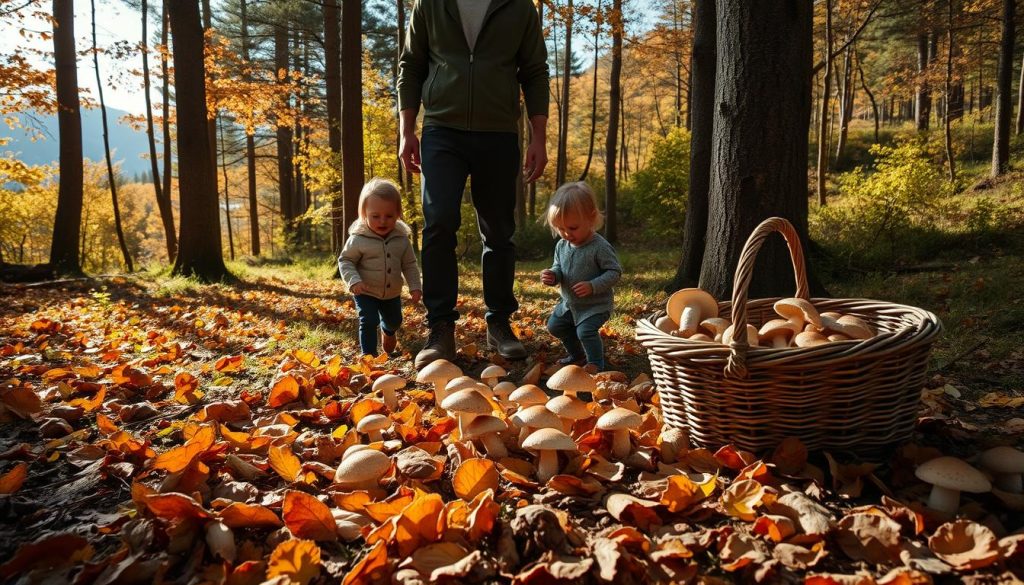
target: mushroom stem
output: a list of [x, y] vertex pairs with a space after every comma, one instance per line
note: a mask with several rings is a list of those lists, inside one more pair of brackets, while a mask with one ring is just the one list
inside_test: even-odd
[[780, 335], [773, 338], [772, 344], [773, 348], [786, 348], [788, 345], [787, 339]]
[[486, 451], [487, 455], [493, 459], [499, 459], [507, 456], [508, 452], [504, 444], [498, 436], [494, 433], [487, 433], [480, 437]]
[[465, 430], [467, 426], [471, 423], [476, 416], [475, 414], [466, 412], [458, 412], [457, 415], [460, 440], [465, 439]]
[[630, 433], [628, 429], [618, 429], [613, 431], [612, 432], [613, 441], [612, 448], [612, 453], [615, 458], [621, 460], [629, 456], [631, 449]]
[[385, 387], [382, 391], [382, 397], [385, 404], [389, 411], [393, 412], [397, 409], [398, 405], [398, 401], [397, 396], [394, 390]]
[[928, 507], [932, 509], [950, 514], [955, 514], [959, 508], [959, 501], [960, 491], [942, 487], [938, 485], [933, 485], [928, 501]]
[[688, 337], [697, 331], [701, 316], [699, 307], [693, 306], [685, 306], [680, 317], [679, 331], [683, 332], [684, 336]]
[[435, 396], [435, 408], [441, 409], [441, 404], [446, 396], [445, 394], [444, 385], [438, 382], [434, 382], [435, 390], [434, 392]]
[[994, 479], [994, 483], [996, 487], [1003, 491], [1016, 494], [1024, 493], [1024, 476], [1020, 473], [996, 473]]
[[368, 441], [372, 443], [373, 442], [383, 441], [382, 431], [378, 430], [371, 430], [367, 432]]
[[545, 449], [540, 451], [537, 472], [537, 476], [539, 481], [546, 484], [553, 476], [558, 474], [559, 468], [557, 451]]
[[535, 429], [531, 427], [525, 425], [521, 428], [518, 441], [521, 446], [526, 439]]
[[563, 429], [564, 433], [571, 436], [572, 434], [572, 428], [575, 421], [573, 419], [560, 417], [563, 424]]

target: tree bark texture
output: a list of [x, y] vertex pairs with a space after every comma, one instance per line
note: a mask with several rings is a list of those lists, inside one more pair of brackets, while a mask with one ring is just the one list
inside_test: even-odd
[[203, 36], [197, 0], [175, 0], [167, 3], [174, 45], [173, 58], [178, 125], [177, 140], [180, 167], [189, 171], [179, 174], [179, 184], [181, 212], [179, 241], [180, 247], [173, 274], [187, 277], [192, 276], [206, 282], [219, 281], [229, 276], [223, 260], [219, 215], [218, 195], [215, 179], [216, 170], [211, 153], [212, 149], [209, 138], [205, 88], [205, 67], [203, 57]]
[[[279, 120], [276, 125], [279, 205], [283, 223], [283, 229], [287, 243], [293, 243], [295, 236], [296, 227], [294, 223], [294, 178], [293, 147], [293, 131], [289, 122]], [[280, 78], [281, 74], [288, 76], [290, 71], [289, 48], [289, 30], [287, 21], [277, 22], [274, 28], [274, 48], [275, 70]], [[289, 95], [281, 95], [281, 108], [289, 108]]]
[[711, 159], [715, 95], [716, 39], [716, 19], [715, 0], [695, 0], [693, 7], [694, 13], [694, 39], [691, 57], [691, 105], [690, 178], [682, 245], [682, 259], [670, 287], [672, 291], [682, 288], [696, 286], [699, 280], [703, 261], [708, 221], [708, 196], [710, 187]]
[[588, 152], [586, 162], [579, 178], [580, 181], [585, 181], [589, 172], [593, 157], [596, 132], [597, 96], [597, 91], [599, 56], [599, 44], [600, 32], [603, 16], [601, 10], [601, 0], [598, 0], [595, 16], [594, 51], [594, 60], [592, 82], [591, 119]]
[[[251, 254], [258, 257], [261, 253], [259, 222], [259, 210], [257, 198], [256, 175], [255, 130], [246, 128], [247, 187], [249, 210], [250, 247]], [[249, 64], [249, 43], [247, 5], [247, 0], [240, 0], [241, 42], [242, 58], [245, 63]]]
[[[170, 92], [171, 76], [169, 68], [169, 62], [172, 57], [167, 52], [161, 56], [162, 96], [162, 139], [164, 147], [163, 154], [163, 188], [166, 198], [170, 201], [172, 196], [173, 154], [173, 143], [170, 130]], [[171, 46], [169, 39], [169, 14], [168, 5], [171, 0], [163, 0], [161, 20], [161, 43], [166, 51], [170, 52]], [[175, 255], [168, 260], [175, 264], [177, 255], [177, 235], [175, 231]]]
[[[785, 217], [795, 226], [807, 250], [807, 159], [811, 88], [813, 0], [759, 1], [723, 0], [718, 3], [718, 53], [714, 112], [708, 237], [699, 285], [720, 300], [731, 298], [734, 273], [745, 241], [760, 222], [771, 216]], [[794, 277], [787, 249], [781, 238], [774, 238], [760, 252], [749, 294], [751, 299], [772, 296], [788, 296], [794, 293]]]
[[177, 244], [170, 197], [170, 193], [164, 190], [161, 181], [155, 142], [152, 105], [150, 94], [150, 85], [148, 35], [148, 22], [149, 18], [148, 0], [142, 0], [141, 4], [142, 22], [141, 47], [143, 70], [144, 98], [146, 114], [147, 137], [150, 155], [152, 177], [156, 201], [164, 231], [165, 241], [169, 264], [174, 262]]
[[1018, 98], [1016, 122], [1016, 134], [1019, 135], [1024, 133], [1024, 57], [1022, 57], [1020, 80], [1018, 86]]
[[825, 0], [826, 21], [826, 40], [825, 45], [826, 57], [824, 63], [823, 88], [821, 98], [821, 105], [819, 117], [816, 171], [816, 190], [819, 205], [825, 206], [827, 199], [826, 186], [826, 177], [828, 169], [828, 142], [829, 130], [831, 125], [829, 116], [830, 112], [831, 80], [833, 68], [832, 39], [833, 30], [832, 23], [832, 0]]
[[81, 234], [83, 199], [83, 155], [81, 121], [77, 75], [77, 60], [74, 31], [74, 0], [53, 0], [53, 26], [54, 60], [56, 76], [56, 94], [58, 106], [59, 158], [59, 182], [57, 207], [55, 215], [50, 256], [50, 264], [54, 274], [78, 276], [82, 273], [78, 246]]
[[229, 249], [229, 259], [235, 260], [235, 250], [233, 238], [233, 227], [231, 215], [231, 209], [229, 193], [228, 166], [226, 158], [226, 149], [224, 141], [223, 121], [218, 124], [221, 158], [221, 168], [225, 188], [224, 193], [225, 219], [227, 230]]
[[857, 66], [862, 88], [868, 97], [872, 107], [874, 127], [874, 135], [873, 142], [877, 144], [879, 141], [879, 133], [880, 119], [879, 108], [874, 95], [867, 83], [864, 73], [861, 59], [858, 56], [857, 61]]
[[346, 240], [348, 226], [358, 218], [358, 197], [364, 181], [364, 175], [361, 65], [362, 61], [361, 25], [362, 13], [361, 0], [342, 0], [341, 55], [342, 110], [341, 114], [344, 204], [344, 232], [341, 244]]
[[612, 57], [610, 69], [608, 128], [606, 138], [605, 177], [605, 238], [614, 244], [617, 240], [617, 186], [616, 169], [620, 109], [622, 54], [623, 22], [621, 6], [623, 0], [614, 0], [610, 21], [612, 26]]
[[1011, 109], [1011, 101], [1015, 28], [1014, 24], [1015, 12], [1015, 0], [1002, 0], [1001, 36], [1000, 49], [996, 83], [997, 94], [995, 108], [995, 122], [991, 174], [993, 179], [1009, 171]]
[[853, 111], [854, 91], [852, 69], [854, 56], [853, 45], [849, 46], [844, 56], [843, 74], [840, 92], [839, 117], [839, 136], [837, 142], [835, 160], [837, 166], [845, 148], [848, 135], [848, 130]]
[[927, 78], [929, 58], [929, 38], [927, 33], [923, 32], [918, 34], [917, 40], [918, 58], [918, 79], [915, 97], [915, 118], [917, 131], [928, 130], [931, 105], [930, 91]]

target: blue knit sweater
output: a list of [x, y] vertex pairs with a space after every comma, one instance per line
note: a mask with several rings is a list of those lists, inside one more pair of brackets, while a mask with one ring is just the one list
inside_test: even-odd
[[[552, 270], [560, 287], [561, 300], [555, 309], [555, 314], [561, 316], [567, 311], [571, 311], [574, 322], [578, 323], [593, 315], [612, 311], [614, 305], [613, 287], [621, 277], [622, 269], [614, 249], [609, 242], [596, 232], [590, 240], [579, 246], [575, 246], [564, 240], [559, 240], [556, 245]], [[582, 298], [575, 295], [572, 290], [572, 286], [581, 282], [589, 282], [593, 287], [593, 294]]]

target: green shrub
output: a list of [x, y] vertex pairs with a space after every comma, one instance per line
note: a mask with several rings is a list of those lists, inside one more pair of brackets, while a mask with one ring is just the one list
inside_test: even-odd
[[652, 157], [645, 167], [634, 174], [630, 183], [622, 191], [620, 208], [627, 223], [642, 223], [644, 237], [654, 240], [668, 237], [676, 240], [683, 231], [689, 181], [690, 133], [684, 128], [673, 128], [665, 137], [656, 139], [652, 145]]

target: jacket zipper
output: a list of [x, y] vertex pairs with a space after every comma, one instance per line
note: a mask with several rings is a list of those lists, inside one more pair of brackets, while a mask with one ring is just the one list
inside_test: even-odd
[[472, 49], [469, 54], [469, 102], [468, 106], [467, 129], [471, 131], [473, 130], [472, 125], [473, 95], [473, 64], [474, 60], [473, 56], [474, 54]]

